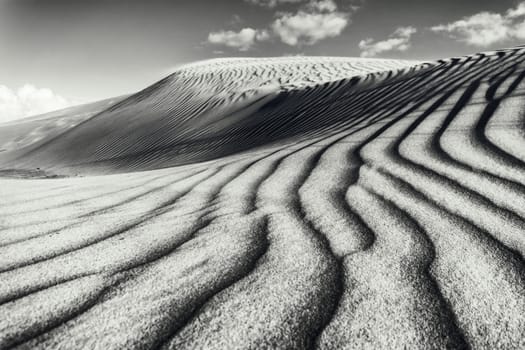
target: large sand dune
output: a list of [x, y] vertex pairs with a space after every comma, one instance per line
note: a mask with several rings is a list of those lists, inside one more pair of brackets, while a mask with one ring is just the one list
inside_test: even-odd
[[[100, 105], [87, 105], [84, 110], [99, 112], [86, 118], [80, 123], [67, 123], [70, 127], [61, 129], [59, 133], [29, 144], [15, 152], [0, 153], [0, 159], [7, 167], [31, 169], [40, 168], [60, 174], [83, 173], [103, 173], [121, 171], [153, 169], [212, 159], [258, 146], [266, 146], [272, 141], [292, 137], [305, 131], [319, 129], [319, 125], [305, 124], [310, 120], [306, 118], [295, 119], [290, 116], [295, 113], [308, 113], [312, 105], [321, 106], [325, 101], [325, 96], [350, 84], [349, 78], [362, 74], [407, 66], [411, 63], [405, 61], [322, 57], [318, 58], [289, 58], [253, 59], [246, 58], [204, 61], [182, 67], [168, 77], [100, 112]], [[333, 120], [325, 120], [323, 124], [331, 124]], [[70, 113], [70, 122], [75, 113]], [[331, 83], [346, 78], [336, 84]], [[295, 127], [289, 123], [300, 124]]]
[[317, 58], [240, 59], [206, 61], [185, 66], [163, 80], [108, 107], [91, 104], [83, 119], [47, 128], [37, 140], [27, 140], [0, 152], [0, 168], [6, 175], [29, 176], [83, 175], [53, 179], [0, 179], [0, 315], [0, 348], [107, 349], [306, 349], [523, 349], [525, 344], [525, 49], [517, 48], [421, 64], [388, 60]]

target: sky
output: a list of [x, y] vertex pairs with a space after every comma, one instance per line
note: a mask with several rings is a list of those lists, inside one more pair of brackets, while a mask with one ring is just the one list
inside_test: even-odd
[[80, 103], [98, 100], [135, 92], [162, 78], [184, 63], [218, 57], [251, 57], [292, 55], [369, 57], [431, 60], [525, 44], [525, 0], [239, 0], [0, 0], [0, 122], [19, 118]]

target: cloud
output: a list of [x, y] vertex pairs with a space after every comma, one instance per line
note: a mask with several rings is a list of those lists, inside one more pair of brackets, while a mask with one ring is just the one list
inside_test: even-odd
[[15, 91], [5, 86], [0, 85], [0, 122], [11, 121], [29, 116], [36, 115], [68, 107], [72, 104], [63, 97], [55, 94], [50, 89], [44, 88], [38, 88], [31, 84], [27, 84]]
[[334, 12], [337, 10], [337, 6], [335, 2], [332, 0], [312, 0], [304, 7], [307, 9], [314, 12]]
[[507, 11], [506, 16], [508, 18], [512, 19], [525, 16], [525, 2], [522, 2], [518, 4], [516, 8], [510, 9]]
[[275, 20], [272, 25], [274, 32], [280, 37], [281, 41], [291, 46], [295, 46], [299, 44], [313, 45], [317, 42], [326, 38], [339, 36], [348, 23], [348, 19], [346, 15], [338, 13], [320, 14], [316, 14], [300, 11], [295, 15], [286, 14]]
[[509, 9], [503, 14], [488, 12], [481, 12], [454, 22], [446, 24], [441, 24], [430, 28], [433, 32], [440, 33], [444, 33], [450, 37], [473, 46], [480, 46], [478, 47], [488, 46], [498, 42], [516, 39], [521, 40], [525, 39], [525, 2], [521, 2], [514, 8]]
[[245, 22], [244, 21], [239, 15], [236, 14], [232, 15], [232, 19], [230, 20], [230, 24], [234, 26], [240, 25]]
[[303, 2], [305, 0], [245, 0], [245, 2], [247, 2], [251, 4], [272, 8], [282, 4], [291, 4]]
[[370, 38], [363, 40], [359, 43], [359, 47], [362, 51], [361, 53], [361, 57], [371, 57], [376, 56], [384, 52], [395, 51], [405, 51], [409, 49], [411, 45], [410, 40], [413, 34], [417, 32], [416, 28], [408, 26], [409, 27], [400, 27], [385, 40], [375, 42], [374, 40]]
[[208, 42], [213, 44], [220, 45], [224, 45], [228, 47], [239, 49], [241, 51], [247, 51], [254, 45], [256, 41], [263, 41], [268, 40], [270, 36], [267, 30], [258, 30], [250, 28], [245, 28], [237, 32], [229, 30], [209, 33]]
[[282, 42], [291, 46], [304, 45], [312, 45], [323, 39], [339, 36], [349, 23], [350, 19], [350, 13], [338, 11], [337, 6], [333, 0], [312, 0], [294, 14], [289, 12], [279, 13], [271, 26], [274, 33], [280, 38]]
[[237, 32], [232, 30], [213, 32], [209, 33], [208, 38], [208, 42], [214, 44], [219, 44], [245, 51], [249, 50], [257, 42], [265, 41], [277, 36], [282, 42], [291, 46], [306, 45], [312, 45], [323, 39], [339, 36], [350, 22], [350, 12], [357, 10], [360, 6], [353, 6], [349, 5], [347, 11], [339, 11], [334, 0], [244, 0], [250, 3], [269, 7], [273, 7], [279, 4], [305, 2], [295, 13], [289, 12], [276, 12], [274, 21], [270, 25], [268, 29], [259, 29], [245, 28]]

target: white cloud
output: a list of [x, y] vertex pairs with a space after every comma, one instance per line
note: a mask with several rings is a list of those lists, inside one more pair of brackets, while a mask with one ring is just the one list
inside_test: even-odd
[[256, 34], [256, 40], [259, 41], [265, 41], [270, 39], [270, 33], [265, 29], [261, 30], [258, 30]]
[[488, 46], [498, 42], [516, 39], [521, 40], [525, 39], [525, 2], [521, 2], [514, 8], [509, 9], [503, 14], [488, 12], [481, 12], [451, 23], [434, 26], [430, 28], [434, 32], [447, 34], [450, 37], [473, 46]]
[[511, 18], [516, 18], [525, 16], [525, 2], [522, 2], [518, 4], [516, 8], [512, 8], [507, 11], [506, 17]]
[[306, 8], [312, 10], [310, 11], [324, 12], [322, 11], [329, 12], [334, 12], [337, 10], [337, 6], [335, 2], [332, 0], [311, 0], [306, 6]]
[[274, 20], [268, 29], [259, 29], [245, 28], [237, 32], [230, 30], [209, 33], [208, 42], [214, 44], [219, 44], [238, 49], [241, 51], [247, 51], [257, 42], [268, 40], [273, 36], [279, 37], [281, 41], [291, 46], [304, 45], [312, 45], [323, 39], [339, 36], [350, 22], [350, 13], [358, 9], [358, 6], [348, 6], [347, 11], [338, 11], [337, 5], [334, 0], [244, 0], [250, 3], [270, 7], [274, 7], [280, 4], [305, 2], [295, 13], [289, 12], [276, 12]]
[[208, 42], [213, 44], [224, 45], [228, 47], [240, 49], [238, 50], [242, 51], [247, 51], [254, 45], [256, 41], [261, 41], [268, 40], [270, 36], [267, 30], [258, 30], [250, 28], [245, 28], [237, 32], [229, 30], [230, 31], [222, 31], [209, 33]]
[[29, 116], [41, 114], [55, 110], [61, 109], [70, 106], [70, 102], [61, 96], [55, 94], [50, 89], [44, 88], [38, 88], [29, 84], [27, 84], [15, 91], [5, 86], [0, 85], [0, 122], [4, 122], [23, 118]]
[[337, 10], [337, 6], [333, 0], [312, 0], [296, 13], [278, 13], [278, 17], [274, 21], [271, 26], [275, 34], [285, 43], [291, 46], [302, 45], [312, 45], [323, 39], [339, 36], [349, 23], [350, 14], [346, 12], [341, 12]]
[[348, 24], [348, 18], [345, 14], [337, 13], [330, 13], [326, 14], [318, 13], [308, 13], [301, 11], [295, 14], [285, 14], [275, 20], [271, 27], [284, 43], [293, 46], [300, 44], [304, 44], [311, 45], [323, 39], [340, 35], [343, 30]]
[[282, 4], [299, 3], [305, 0], [244, 0], [247, 2], [251, 4], [272, 8]]
[[359, 47], [362, 51], [361, 53], [361, 57], [371, 57], [376, 56], [384, 52], [395, 51], [407, 51], [410, 47], [410, 40], [413, 34], [417, 32], [416, 28], [408, 26], [410, 27], [400, 27], [385, 40], [375, 42], [374, 40], [370, 38], [363, 40], [359, 43]]

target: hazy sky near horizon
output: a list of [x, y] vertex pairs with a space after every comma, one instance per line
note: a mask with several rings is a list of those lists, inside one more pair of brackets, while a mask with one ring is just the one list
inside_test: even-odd
[[[209, 58], [235, 56], [271, 56], [294, 55], [359, 56], [429, 60], [518, 45], [525, 41], [525, 2], [510, 0], [235, 0], [227, 1], [205, 0], [0, 0], [0, 115], [8, 109], [1, 103], [33, 103], [20, 90], [33, 91], [37, 98], [62, 103], [97, 100], [137, 91], [165, 76], [180, 64]], [[21, 108], [11, 108], [10, 113], [23, 113]]]

